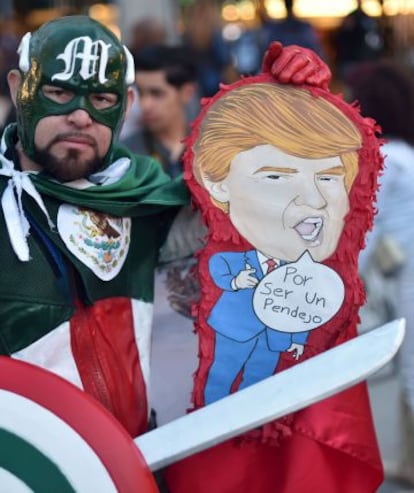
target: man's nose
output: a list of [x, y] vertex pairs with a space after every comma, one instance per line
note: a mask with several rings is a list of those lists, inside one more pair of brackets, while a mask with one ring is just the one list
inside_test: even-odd
[[303, 205], [311, 207], [315, 209], [320, 209], [327, 206], [327, 202], [325, 198], [319, 189], [317, 184], [313, 181], [308, 181], [300, 187], [298, 195], [296, 196], [295, 203], [297, 205]]
[[75, 110], [68, 114], [68, 120], [71, 124], [76, 126], [82, 128], [91, 124], [93, 120], [89, 113], [86, 110], [79, 108]]
[[145, 111], [149, 111], [153, 105], [153, 99], [149, 96], [145, 95], [141, 95], [139, 99], [140, 103], [141, 110], [145, 112]]

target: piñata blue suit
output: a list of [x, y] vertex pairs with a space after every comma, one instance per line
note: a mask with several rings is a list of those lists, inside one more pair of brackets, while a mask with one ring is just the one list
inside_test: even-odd
[[208, 321], [211, 328], [216, 331], [214, 360], [210, 368], [205, 388], [205, 403], [209, 404], [229, 394], [233, 383], [239, 372], [243, 369], [242, 380], [238, 389], [244, 388], [272, 375], [278, 363], [281, 351], [285, 351], [294, 343], [305, 345], [309, 332], [288, 333], [268, 328], [255, 314], [253, 306], [253, 297], [255, 288], [249, 288], [237, 290], [232, 282], [239, 272], [248, 268], [254, 268], [256, 277], [260, 280], [264, 277], [256, 249], [244, 252], [221, 252], [212, 256], [209, 261], [209, 272], [214, 282], [223, 292], [211, 312]]

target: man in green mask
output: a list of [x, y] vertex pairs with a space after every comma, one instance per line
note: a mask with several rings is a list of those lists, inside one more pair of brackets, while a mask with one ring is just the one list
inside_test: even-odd
[[[134, 155], [115, 143], [123, 120], [132, 101], [134, 73], [133, 61], [128, 51], [111, 31], [87, 16], [72, 16], [53, 20], [22, 39], [19, 49], [19, 68], [7, 74], [11, 95], [17, 111], [17, 123], [7, 127], [1, 141], [0, 166], [1, 227], [0, 242], [3, 264], [0, 282], [0, 353], [47, 368], [82, 388], [101, 402], [124, 426], [133, 437], [147, 431], [151, 405], [148, 400], [149, 362], [153, 300], [153, 274], [160, 257], [160, 250], [179, 210], [189, 204], [189, 194], [181, 178], [172, 181], [153, 158]], [[321, 85], [329, 82], [329, 70], [320, 60], [297, 47], [274, 45], [267, 54], [264, 68], [280, 81]], [[195, 245], [186, 245], [186, 255]]]

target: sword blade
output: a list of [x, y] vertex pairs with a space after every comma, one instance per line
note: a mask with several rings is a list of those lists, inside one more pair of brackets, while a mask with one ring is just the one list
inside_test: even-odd
[[144, 456], [149, 467], [153, 471], [266, 423], [301, 409], [361, 382], [379, 370], [391, 360], [398, 350], [404, 337], [405, 329], [405, 319], [398, 319], [335, 347], [249, 387], [140, 436], [134, 440]]

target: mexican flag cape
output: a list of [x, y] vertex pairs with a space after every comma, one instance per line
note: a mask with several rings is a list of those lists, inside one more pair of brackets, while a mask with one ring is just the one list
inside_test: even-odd
[[160, 248], [166, 237], [170, 225], [179, 208], [188, 202], [188, 194], [182, 181], [170, 181], [157, 162], [148, 158], [134, 156], [122, 148], [115, 149], [113, 165], [84, 181], [62, 185], [41, 175], [18, 172], [15, 150], [16, 134], [14, 127], [9, 127], [3, 137], [0, 174], [0, 193], [2, 204], [0, 247], [3, 257], [3, 267], [0, 282], [0, 353], [47, 368], [81, 387], [96, 398], [118, 418], [132, 436], [145, 432], [148, 421], [147, 384], [149, 377], [149, 359], [153, 297], [153, 276]]

